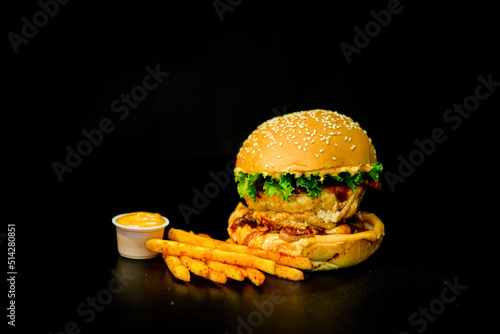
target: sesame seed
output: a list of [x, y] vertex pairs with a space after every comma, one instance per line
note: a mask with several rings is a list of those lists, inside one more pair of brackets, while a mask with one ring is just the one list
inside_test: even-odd
[[278, 159], [281, 158], [281, 155], [278, 155], [277, 157]]
[[300, 147], [302, 146], [298, 145], [299, 150], [302, 148]]
[[333, 160], [337, 160], [335, 159], [337, 158], [333, 157], [332, 156]]
[[320, 154], [321, 153], [325, 151], [322, 149], [319, 150]]

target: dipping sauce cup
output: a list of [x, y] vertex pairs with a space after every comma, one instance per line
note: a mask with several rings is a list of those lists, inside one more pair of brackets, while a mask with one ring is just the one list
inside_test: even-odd
[[142, 212], [134, 212], [132, 213], [121, 214], [112, 218], [112, 222], [116, 226], [117, 244], [119, 254], [125, 258], [136, 259], [148, 259], [156, 257], [158, 253], [148, 250], [145, 246], [145, 242], [150, 239], [155, 238], [162, 239], [165, 228], [169, 223], [168, 219], [156, 213]]

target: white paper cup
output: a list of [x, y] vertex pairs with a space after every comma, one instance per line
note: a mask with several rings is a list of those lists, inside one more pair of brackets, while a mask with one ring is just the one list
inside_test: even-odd
[[139, 228], [141, 227], [135, 227], [125, 226], [117, 223], [117, 219], [126, 214], [121, 214], [112, 218], [112, 222], [116, 226], [117, 244], [119, 254], [125, 258], [136, 259], [148, 259], [156, 257], [158, 253], [148, 250], [145, 246], [146, 241], [153, 238], [163, 239], [165, 227], [169, 224], [169, 220], [165, 217], [161, 216], [166, 220], [164, 224], [157, 226]]

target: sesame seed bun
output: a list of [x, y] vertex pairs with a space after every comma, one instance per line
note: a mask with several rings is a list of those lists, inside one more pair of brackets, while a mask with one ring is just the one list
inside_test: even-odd
[[253, 173], [260, 172], [276, 177], [283, 173], [293, 173], [298, 177], [303, 174], [335, 175], [339, 173], [347, 171], [353, 174], [371, 170], [371, 164], [377, 162], [375, 150], [368, 135], [359, 125], [350, 118], [337, 112], [318, 109], [314, 110], [297, 112], [273, 118], [261, 124], [250, 135], [243, 144], [237, 156], [235, 172]]

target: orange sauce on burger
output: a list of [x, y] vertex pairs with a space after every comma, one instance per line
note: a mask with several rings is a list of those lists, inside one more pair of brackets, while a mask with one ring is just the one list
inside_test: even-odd
[[165, 219], [161, 215], [157, 213], [141, 212], [133, 212], [124, 215], [117, 219], [117, 223], [124, 226], [141, 228], [145, 228], [150, 227], [159, 226], [165, 223]]

